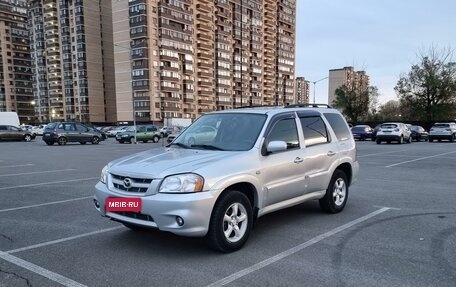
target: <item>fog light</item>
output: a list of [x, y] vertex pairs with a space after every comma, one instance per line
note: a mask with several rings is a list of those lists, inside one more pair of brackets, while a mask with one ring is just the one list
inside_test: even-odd
[[183, 226], [184, 224], [184, 222], [183, 218], [182, 218], [178, 216], [176, 217], [176, 221], [179, 226]]
[[94, 203], [96, 207], [96, 208], [100, 208], [100, 206], [99, 202], [95, 199], [94, 198]]

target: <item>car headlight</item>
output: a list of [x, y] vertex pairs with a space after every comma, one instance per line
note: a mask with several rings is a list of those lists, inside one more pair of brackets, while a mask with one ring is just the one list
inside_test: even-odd
[[166, 177], [162, 182], [159, 189], [159, 193], [189, 193], [198, 192], [202, 191], [204, 184], [204, 178], [199, 175], [191, 173], [186, 174], [179, 174]]
[[108, 167], [106, 164], [105, 168], [104, 166], [101, 172], [100, 179], [101, 182], [106, 184], [108, 175]]

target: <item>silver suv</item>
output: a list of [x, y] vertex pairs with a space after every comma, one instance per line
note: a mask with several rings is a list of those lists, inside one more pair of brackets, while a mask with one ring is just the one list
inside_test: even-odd
[[322, 209], [332, 214], [342, 211], [347, 203], [349, 186], [357, 180], [359, 166], [356, 157], [356, 146], [346, 121], [338, 111], [330, 108], [290, 106], [286, 108], [253, 108], [214, 112], [203, 115], [183, 132], [166, 148], [157, 148], [113, 161], [103, 168], [100, 181], [96, 185], [94, 204], [101, 215], [122, 223], [131, 229], [154, 228], [180, 235], [205, 237], [212, 248], [224, 252], [239, 250], [248, 238], [254, 220], [263, 215], [310, 200], [318, 200]]
[[456, 138], [456, 123], [452, 122], [448, 122], [450, 123], [436, 123], [432, 126], [430, 130], [428, 140], [429, 138], [429, 142], [433, 142], [434, 139], [440, 141], [443, 139], [449, 140], [450, 142], [454, 142]]
[[396, 141], [400, 144], [407, 143], [412, 143], [412, 135], [411, 131], [407, 125], [403, 123], [391, 122], [393, 123], [383, 123], [379, 128], [376, 135], [376, 143], [380, 145], [382, 141], [386, 141], [388, 144], [392, 141]]

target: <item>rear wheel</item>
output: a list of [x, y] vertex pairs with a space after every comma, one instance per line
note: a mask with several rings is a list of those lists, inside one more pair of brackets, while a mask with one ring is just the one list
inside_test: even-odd
[[379, 139], [377, 139], [376, 142], [377, 144], [381, 144], [381, 140]]
[[336, 169], [332, 177], [326, 192], [325, 196], [319, 200], [320, 206], [325, 212], [332, 213], [337, 213], [343, 210], [347, 202], [349, 189], [348, 182], [346, 174], [342, 170]]
[[31, 135], [26, 134], [24, 137], [24, 141], [29, 142], [33, 139], [32, 138]]
[[155, 135], [156, 136], [153, 136], [152, 140], [155, 144], [156, 143], [159, 141], [159, 137]]
[[61, 145], [66, 145], [67, 141], [68, 140], [64, 137], [60, 137], [59, 139], [58, 137], [58, 144]]
[[226, 253], [238, 250], [244, 245], [248, 238], [252, 227], [253, 219], [252, 205], [246, 195], [238, 191], [232, 190], [228, 190], [218, 199], [211, 216], [208, 234], [206, 235], [206, 239], [210, 247], [218, 251], [224, 252]]

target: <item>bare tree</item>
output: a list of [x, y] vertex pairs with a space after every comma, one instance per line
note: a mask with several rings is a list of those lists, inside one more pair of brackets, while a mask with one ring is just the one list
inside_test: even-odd
[[410, 114], [406, 117], [413, 119], [430, 121], [454, 119], [456, 116], [456, 63], [452, 61], [453, 50], [449, 49], [438, 50], [432, 46], [426, 53], [422, 52], [418, 55], [419, 63], [412, 66], [410, 72], [406, 75], [401, 77], [396, 85], [395, 90], [402, 104]]
[[377, 100], [378, 95], [378, 91], [377, 87], [371, 86], [366, 89], [357, 85], [344, 85], [335, 90], [336, 98], [333, 104], [335, 107], [341, 109], [342, 113], [347, 117], [349, 121], [355, 124], [362, 120], [367, 119], [369, 112], [372, 107], [372, 103]]

